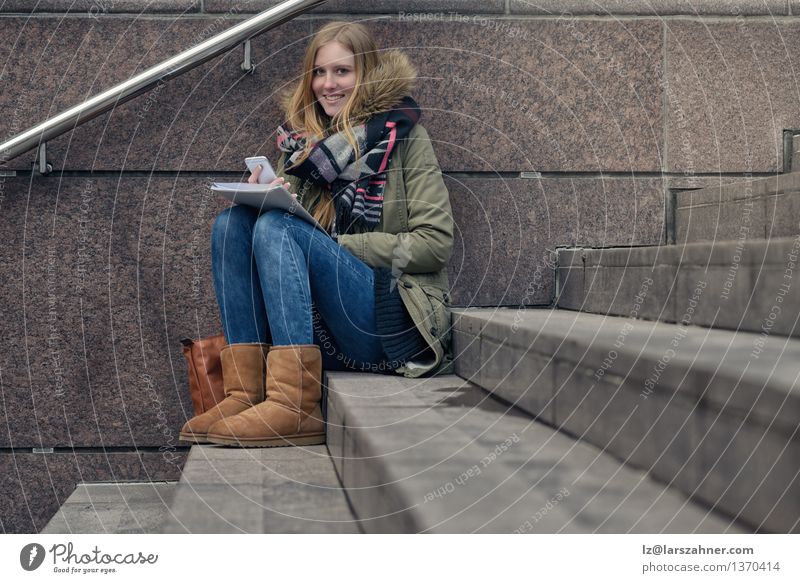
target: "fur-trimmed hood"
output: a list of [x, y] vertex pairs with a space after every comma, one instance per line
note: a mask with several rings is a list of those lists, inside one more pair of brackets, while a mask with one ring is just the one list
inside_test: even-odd
[[[416, 85], [417, 72], [404, 52], [396, 50], [390, 50], [378, 54], [378, 65], [366, 74], [363, 80], [351, 118], [351, 123], [355, 125], [363, 123], [378, 113], [390, 110], [399, 104], [403, 97], [408, 96]], [[284, 109], [288, 109], [289, 99], [284, 99]], [[291, 90], [287, 97], [295, 91]]]
[[416, 84], [417, 72], [410, 62], [405, 53], [395, 50], [390, 50], [379, 55], [379, 64], [364, 77], [351, 118], [353, 124], [363, 123], [378, 113], [387, 111], [398, 105], [402, 98], [410, 94]]

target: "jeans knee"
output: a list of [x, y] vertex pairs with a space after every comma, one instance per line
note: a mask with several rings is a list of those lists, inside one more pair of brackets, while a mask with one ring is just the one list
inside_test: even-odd
[[261, 214], [258, 218], [253, 229], [253, 247], [257, 252], [277, 247], [280, 243], [288, 223], [284, 215], [284, 211], [275, 209]]
[[258, 217], [256, 209], [240, 205], [236, 205], [222, 211], [215, 219], [212, 229], [212, 238], [217, 241], [221, 242], [227, 237], [245, 234], [249, 236]]

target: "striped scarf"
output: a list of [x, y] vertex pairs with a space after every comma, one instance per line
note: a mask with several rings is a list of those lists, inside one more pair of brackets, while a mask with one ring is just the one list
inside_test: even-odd
[[305, 150], [307, 139], [304, 135], [287, 131], [282, 125], [278, 129], [278, 148], [289, 155], [284, 170], [289, 174], [331, 190], [334, 201], [336, 216], [331, 235], [335, 238], [338, 234], [352, 233], [359, 224], [371, 231], [380, 221], [383, 205], [386, 182], [386, 172], [396, 143], [407, 136], [420, 117], [420, 110], [413, 98], [405, 97], [394, 109], [376, 114], [365, 123], [354, 127], [354, 132], [359, 152], [354, 151], [343, 133], [335, 133], [311, 145], [310, 155], [299, 164], [295, 163]]

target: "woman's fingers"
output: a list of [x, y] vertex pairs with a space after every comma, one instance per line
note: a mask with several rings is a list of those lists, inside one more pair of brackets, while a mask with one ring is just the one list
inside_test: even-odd
[[289, 183], [285, 178], [281, 177], [276, 177], [270, 184], [270, 186], [283, 186], [293, 197], [297, 198], [297, 194], [292, 192], [291, 192]]
[[285, 178], [281, 177], [277, 177], [271, 184], [271, 186], [283, 186], [293, 197], [297, 197], [296, 193], [291, 192], [289, 182]]
[[261, 165], [258, 165], [252, 173], [248, 179], [248, 183], [257, 183], [261, 172]]

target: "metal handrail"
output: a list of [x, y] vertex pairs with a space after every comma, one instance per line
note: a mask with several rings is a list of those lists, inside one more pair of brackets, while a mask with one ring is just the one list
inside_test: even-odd
[[277, 6], [262, 12], [231, 28], [103, 92], [51, 118], [20, 133], [0, 145], [0, 164], [35, 148], [49, 140], [74, 129], [78, 126], [146, 92], [157, 84], [174, 78], [190, 70], [252, 38], [292, 19], [296, 16], [324, 3], [327, 0], [288, 0]]

